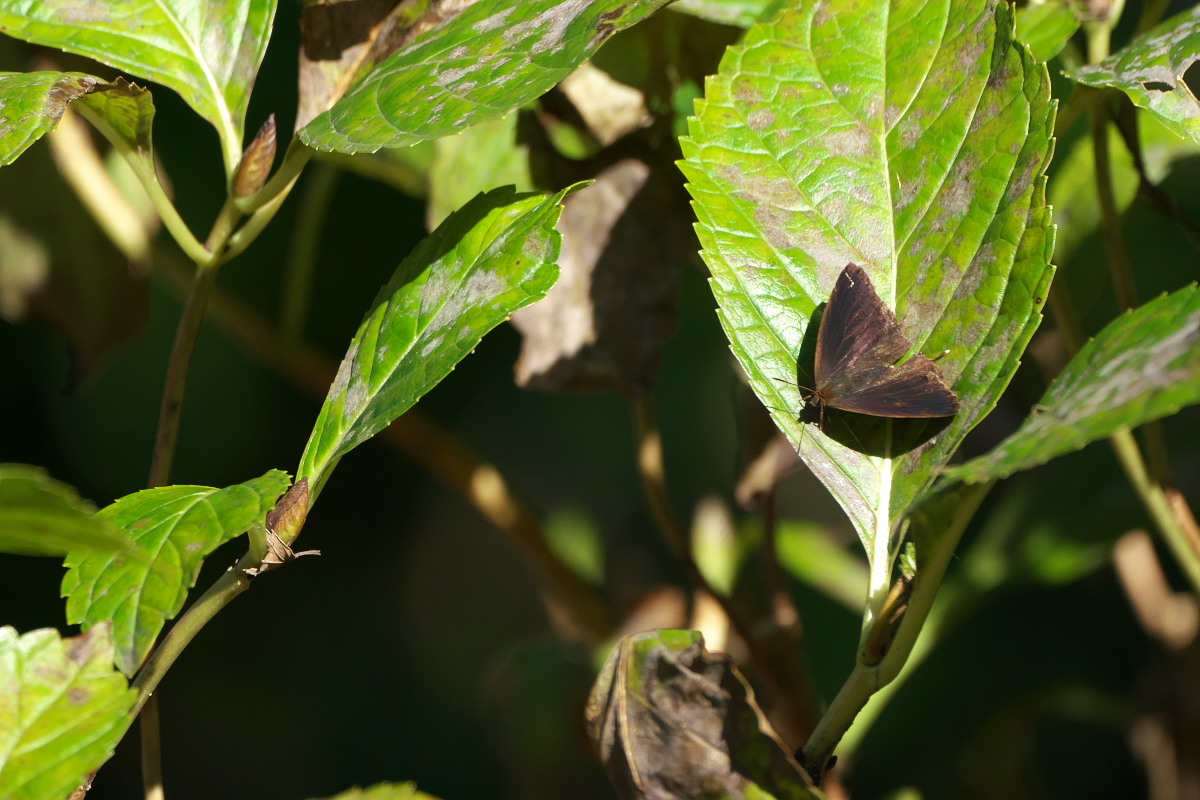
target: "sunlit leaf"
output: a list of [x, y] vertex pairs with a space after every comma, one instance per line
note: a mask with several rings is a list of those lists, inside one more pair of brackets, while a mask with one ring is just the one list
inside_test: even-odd
[[[755, 391], [807, 463], [848, 513], [872, 560], [873, 591], [885, 591], [894, 535], [911, 505], [929, 486], [966, 433], [988, 413], [1008, 383], [1037, 324], [1051, 277], [1051, 227], [1044, 195], [1053, 119], [1047, 72], [1014, 37], [1011, 7], [986, 0], [938, 4], [872, 1], [847, 4], [804, 4], [748, 31], [743, 44], [728, 51], [718, 75], [710, 79], [684, 142], [684, 163], [722, 324]], [[796, 385], [811, 387], [816, 327], [809, 324], [848, 261], [864, 267], [917, 351], [946, 354], [937, 364], [962, 403], [959, 415], [942, 421], [892, 420], [835, 412], [826, 415], [824, 427], [799, 420], [803, 393]]]
[[148, 156], [150, 147], [150, 128], [155, 111], [149, 92], [120, 79], [110, 83], [89, 75], [48, 71], [30, 73], [0, 73], [0, 166], [10, 164], [41, 136], [56, 128], [69, 103], [81, 99], [97, 117], [111, 125], [113, 130], [133, 147], [144, 149]]
[[299, 131], [302, 140], [316, 149], [352, 153], [406, 146], [423, 140], [442, 137], [502, 116], [545, 93], [597, 50], [613, 34], [656, 12], [667, 0], [595, 0], [591, 2], [552, 0], [511, 1], [506, 3], [475, 3], [445, 24], [427, 32], [382, 62], [334, 105]]
[[1067, 76], [1086, 85], [1115, 88], [1122, 91], [1138, 106], [1147, 110], [1179, 135], [1200, 143], [1200, 104], [1183, 78], [1189, 67], [1200, 58], [1200, 5], [1170, 19], [1139, 37], [1111, 56], [1097, 64], [1080, 66], [1066, 72]]
[[519, 194], [507, 187], [480, 196], [442, 223], [398, 268], [356, 333], [318, 418], [299, 467], [298, 478], [309, 478], [312, 497], [317, 496], [331, 469], [342, 456], [383, 429], [444, 378], [477, 345], [484, 335], [509, 317], [512, 312], [544, 296], [558, 276], [556, 260], [562, 237], [553, 229], [561, 210], [560, 202], [570, 189], [551, 196]]
[[12, 627], [0, 627], [0, 796], [8, 800], [62, 800], [83, 783], [88, 775], [107, 761], [130, 722], [128, 715], [137, 693], [128, 689], [126, 680], [113, 666], [113, 646], [109, 624], [99, 624], [80, 636], [66, 640], [50, 628], [19, 635]]
[[417, 790], [415, 783], [381, 783], [365, 788], [355, 787], [326, 800], [436, 800], [433, 796]]
[[277, 0], [123, 0], [117, 3], [104, 0], [0, 0], [0, 32], [16, 38], [78, 54], [174, 89], [198, 113], [214, 125], [222, 139], [227, 171], [236, 167], [241, 150], [245, 115], [252, 87], [271, 32]]
[[167, 619], [173, 618], [182, 607], [188, 590], [194, 584], [205, 557], [217, 547], [265, 519], [266, 514], [290, 485], [286, 474], [275, 469], [258, 478], [222, 489], [199, 486], [170, 486], [145, 490], [122, 498], [99, 512], [100, 517], [121, 529], [147, 557], [146, 562], [102, 554], [71, 553], [65, 562], [69, 569], [63, 580], [62, 591], [67, 599], [67, 621], [89, 627], [106, 620], [112, 622], [117, 666], [129, 676], [138, 669]]
[[1177, 412], [1180, 408], [1200, 402], [1200, 292], [1194, 284], [1169, 295], [1162, 296], [1114, 320], [1084, 346], [1053, 383], [1020, 429], [989, 453], [948, 471], [949, 477], [975, 482], [1010, 475], [1107, 437], [1122, 428], [1130, 428]]

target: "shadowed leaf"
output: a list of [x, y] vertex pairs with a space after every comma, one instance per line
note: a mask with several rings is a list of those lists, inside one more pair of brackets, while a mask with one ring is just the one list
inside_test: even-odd
[[128, 554], [137, 552], [110, 522], [96, 516], [90, 504], [80, 498], [72, 487], [52, 479], [41, 469], [19, 464], [0, 464], [0, 551], [28, 555], [63, 556], [73, 549], [109, 552], [122, 551]]
[[400, 784], [388, 783], [381, 783], [365, 788], [354, 787], [333, 797], [327, 798], [327, 800], [437, 800], [433, 796], [417, 790], [415, 783], [404, 783]]
[[600, 172], [594, 183], [566, 200], [558, 228], [563, 233], [562, 276], [545, 300], [515, 315], [514, 324], [523, 335], [522, 349], [515, 370], [518, 385], [550, 391], [595, 391], [612, 387], [632, 397], [645, 397], [653, 391], [663, 343], [675, 328], [679, 265], [695, 247], [676, 184], [667, 182], [645, 162], [627, 158]]
[[822, 796], [775, 737], [763, 731], [762, 716], [746, 683], [726, 654], [708, 652], [698, 631], [660, 630], [624, 637], [611, 654], [589, 695], [585, 716], [588, 734], [622, 800], [716, 797], [770, 797], [793, 800], [814, 800]]

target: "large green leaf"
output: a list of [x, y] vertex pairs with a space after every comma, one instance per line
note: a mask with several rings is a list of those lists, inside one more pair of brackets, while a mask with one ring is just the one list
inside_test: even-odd
[[215, 126], [221, 138], [227, 171], [233, 171], [240, 157], [246, 109], [252, 87], [269, 39], [277, 0], [121, 0], [0, 0], [0, 32], [23, 40], [79, 54], [176, 90], [195, 111]]
[[137, 556], [138, 552], [110, 522], [95, 515], [91, 506], [77, 495], [72, 487], [54, 480], [38, 468], [17, 464], [0, 464], [0, 552], [34, 555], [65, 555], [73, 549], [111, 552], [120, 551]]
[[543, 297], [558, 277], [557, 258], [562, 237], [553, 229], [561, 210], [560, 202], [570, 189], [551, 196], [519, 195], [510, 187], [481, 195], [443, 222], [397, 269], [357, 331], [324, 404], [301, 461], [297, 478], [308, 478], [314, 499], [339, 458], [383, 429], [444, 378], [489, 332], [517, 310]]
[[263, 519], [290, 484], [284, 472], [273, 470], [258, 478], [222, 489], [199, 486], [170, 486], [144, 490], [120, 499], [99, 512], [99, 516], [122, 529], [148, 558], [143, 562], [116, 556], [72, 552], [65, 562], [69, 568], [61, 588], [67, 601], [67, 621], [89, 627], [106, 620], [113, 622], [117, 666], [129, 676], [137, 670], [167, 619], [174, 617], [182, 607], [188, 589], [194, 584], [205, 556]]
[[1184, 79], [1186, 71], [1200, 56], [1200, 5], [1170, 19], [1139, 37], [1113, 55], [1097, 64], [1080, 66], [1066, 72], [1067, 76], [1085, 85], [1116, 88], [1124, 92], [1136, 105], [1149, 111], [1179, 135], [1200, 143], [1200, 104]]
[[974, 483], [1010, 475], [1107, 437], [1122, 428], [1130, 428], [1173, 413], [1183, 407], [1200, 402], [1200, 291], [1193, 285], [1153, 300], [1113, 321], [1081, 349], [1054, 382], [1020, 429], [989, 453], [950, 470], [949, 476]]
[[[871, 558], [873, 596], [890, 586], [890, 560], [903, 519], [969, 430], [987, 414], [1008, 383], [1037, 324], [1052, 275], [1050, 212], [1044, 200], [1045, 172], [1052, 148], [1053, 111], [1047, 72], [1014, 37], [1011, 7], [987, 0], [929, 3], [918, 0], [862, 0], [792, 9], [748, 31], [743, 45], [730, 49], [691, 122], [681, 167], [687, 177], [722, 323], [749, 381], [780, 427], [851, 518]], [[824, 428], [800, 422], [801, 386], [812, 386], [813, 316], [848, 261], [864, 267], [918, 351], [948, 353], [937, 364], [961, 400], [961, 413], [947, 421], [891, 420], [835, 412], [826, 415]]]
[[102, 624], [77, 637], [63, 640], [56, 630], [42, 629], [19, 636], [12, 627], [0, 627], [0, 796], [8, 800], [59, 800], [68, 796], [112, 755], [113, 749], [129, 725], [129, 713], [137, 694], [128, 688], [125, 678], [113, 668], [113, 646], [109, 625]]
[[111, 126], [111, 130], [132, 148], [143, 152], [146, 158], [150, 158], [150, 126], [155, 112], [149, 92], [120, 79], [111, 83], [85, 74], [44, 71], [31, 73], [0, 73], [0, 166], [10, 164], [41, 136], [56, 128], [69, 103], [80, 98], [98, 120]]
[[504, 115], [543, 94], [594, 53], [609, 36], [641, 20], [665, 4], [666, 0], [596, 0], [587, 3], [556, 0], [509, 0], [503, 3], [487, 2], [473, 4], [451, 20], [417, 38], [413, 44], [392, 54], [333, 106], [298, 132], [305, 143], [317, 149], [350, 153], [376, 151], [384, 147], [400, 147], [450, 134]]

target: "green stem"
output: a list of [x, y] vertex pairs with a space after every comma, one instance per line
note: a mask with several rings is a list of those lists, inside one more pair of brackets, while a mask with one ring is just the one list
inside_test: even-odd
[[283, 189], [266, 203], [254, 210], [248, 220], [229, 237], [223, 256], [225, 260], [230, 260], [241, 254], [258, 236], [265, 228], [273, 218], [286, 199], [296, 179], [295, 177]]
[[[802, 762], [817, 783], [836, 748], [870, 698], [899, 675], [913, 650], [931, 609], [939, 587], [963, 532], [992, 486], [988, 483], [964, 489], [955, 498], [953, 514], [945, 528], [936, 537], [926, 531], [932, 544], [917, 549], [920, 556], [906, 610], [886, 651], [876, 664], [868, 665], [864, 656], [870, 656], [861, 645], [855, 667], [830, 706], [823, 715], [803, 749]], [[863, 638], [864, 645], [874, 640], [869, 630]], [[877, 618], [875, 624], [890, 624], [887, 618]], [[914, 536], [921, 535], [920, 531], [913, 531]]]
[[189, 368], [206, 306], [215, 284], [218, 270], [201, 268], [196, 271], [178, 326], [167, 368], [148, 486], [154, 487], [168, 484], [178, 440], [178, 433]]
[[1122, 467], [1154, 523], [1190, 582], [1195, 593], [1200, 596], [1200, 555], [1192, 545], [1187, 533], [1173, 511], [1161, 484], [1151, 478], [1132, 433], [1128, 430], [1123, 430], [1113, 435], [1110, 439]]
[[283, 346], [292, 346], [300, 342], [306, 317], [310, 306], [313, 281], [325, 221], [341, 170], [325, 162], [317, 162], [312, 169], [298, 213], [283, 290], [282, 310], [280, 317], [280, 335]]
[[101, 115], [93, 112], [83, 104], [74, 104], [75, 108], [101, 133], [124, 158], [139, 180], [165, 227], [191, 261], [206, 267], [213, 261], [213, 253], [204, 247], [192, 233], [167, 195], [159, 179], [152, 157], [131, 146]]
[[177, 619], [131, 685], [139, 693], [132, 713], [141, 711], [155, 691], [166, 672], [190, 642], [216, 614], [250, 586], [250, 579], [243, 570], [255, 564], [248, 554], [225, 573], [183, 614]]
[[161, 745], [159, 704], [156, 695], [150, 695], [141, 709], [139, 720], [141, 739], [142, 771], [144, 800], [164, 800], [165, 794], [161, 765]]

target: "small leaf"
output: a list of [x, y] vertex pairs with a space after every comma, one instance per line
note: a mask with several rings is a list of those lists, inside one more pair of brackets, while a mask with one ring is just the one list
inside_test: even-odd
[[1111, 435], [1121, 428], [1131, 428], [1171, 414], [1186, 406], [1200, 402], [1200, 292], [1195, 285], [1155, 299], [1113, 321], [1081, 349], [1049, 388], [1021, 428], [992, 451], [946, 472], [950, 478], [979, 483], [1035, 466]]
[[19, 636], [12, 627], [0, 627], [0, 797], [10, 800], [60, 800], [84, 783], [88, 775], [110, 758], [114, 748], [132, 721], [129, 715], [137, 694], [128, 688], [125, 678], [113, 668], [113, 649], [110, 626], [103, 622], [80, 636], [64, 640], [52, 629], [38, 630]]
[[227, 170], [235, 169], [241, 149], [245, 114], [251, 90], [271, 32], [276, 0], [137, 0], [116, 3], [105, 0], [0, 0], [0, 32], [16, 38], [82, 55], [176, 90], [195, 111], [215, 126], [222, 140]]
[[811, 800], [822, 797], [799, 766], [773, 736], [763, 732], [751, 689], [726, 654], [708, 652], [698, 631], [658, 630], [624, 637], [607, 660], [590, 693], [585, 713], [586, 729], [621, 800], [676, 797], [771, 797], [783, 800]]
[[219, 546], [247, 530], [253, 524], [262, 523], [277, 499], [290, 485], [286, 474], [275, 469], [258, 478], [222, 489], [199, 486], [169, 486], [141, 491], [120, 499], [99, 512], [99, 516], [121, 528], [149, 558], [146, 563], [132, 562], [124, 558], [71, 552], [65, 563], [69, 568], [62, 585], [69, 623], [82, 623], [85, 629], [105, 620], [112, 621], [118, 667], [129, 676], [138, 669], [167, 619], [173, 618], [182, 607], [188, 590], [195, 582], [204, 558]]
[[[888, 590], [893, 540], [910, 506], [925, 492], [966, 434], [988, 413], [1007, 385], [1035, 328], [1053, 271], [1048, 263], [1053, 239], [1044, 193], [1054, 120], [1047, 73], [1014, 38], [1011, 6], [987, 0], [935, 4], [871, 1], [852, 4], [803, 4], [749, 30], [742, 45], [729, 49], [681, 143], [705, 261], [709, 266], [722, 324], [750, 383], [783, 432], [849, 515], [871, 559], [874, 595]], [[901, 421], [832, 412], [824, 427], [799, 422], [800, 386], [813, 387], [814, 313], [849, 261], [862, 266], [918, 351], [948, 353], [937, 364], [959, 398], [962, 411], [947, 422]]]
[[48, 556], [62, 556], [73, 550], [86, 550], [102, 552], [121, 552], [137, 556], [138, 552], [110, 522], [94, 515], [94, 509], [77, 495], [73, 488], [50, 478], [41, 469], [19, 464], [1, 464], [0, 469], [0, 552]]
[[433, 796], [417, 790], [415, 783], [408, 782], [399, 784], [389, 783], [380, 783], [364, 789], [355, 787], [326, 800], [437, 800]]
[[331, 108], [298, 131], [303, 141], [315, 149], [352, 153], [407, 146], [426, 139], [439, 138], [504, 115], [543, 94], [594, 53], [611, 35], [645, 18], [665, 4], [666, 0], [595, 0], [588, 2], [553, 0], [525, 0], [519, 3], [475, 3], [444, 24], [427, 32], [383, 61]]
[[1090, 86], [1115, 88], [1124, 92], [1136, 105], [1149, 111], [1180, 136], [1200, 143], [1200, 104], [1183, 78], [1187, 70], [1200, 56], [1200, 7], [1193, 7], [1138, 37], [1116, 53], [1097, 64], [1080, 66], [1065, 73], [1070, 78]]
[[359, 328], [337, 374], [301, 460], [298, 476], [309, 480], [311, 497], [315, 498], [339, 458], [383, 429], [438, 383], [477, 345], [484, 335], [522, 307], [544, 296], [558, 276], [556, 263], [561, 237], [554, 229], [567, 189], [553, 196], [519, 195], [507, 187], [480, 196], [448, 219], [399, 266]]
[[1039, 61], [1049, 61], [1057, 55], [1080, 27], [1079, 19], [1075, 10], [1067, 0], [1047, 0], [1046, 2], [1030, 3], [1017, 9], [1016, 20], [1017, 38], [1026, 43]]
[[764, 16], [769, 9], [779, 6], [781, 0], [679, 0], [670, 7], [672, 11], [688, 14], [715, 23], [746, 28]]
[[110, 83], [89, 75], [48, 71], [29, 73], [0, 73], [0, 167], [10, 164], [41, 136], [56, 128], [69, 103], [85, 97], [87, 106], [101, 118], [107, 120], [121, 136], [136, 147], [142, 145], [149, 149], [149, 133], [154, 111], [152, 101], [148, 92], [121, 79]]

